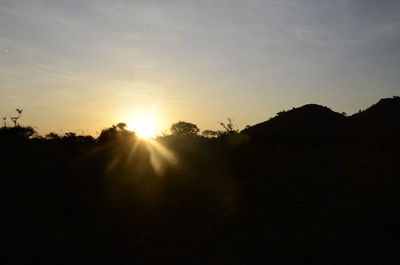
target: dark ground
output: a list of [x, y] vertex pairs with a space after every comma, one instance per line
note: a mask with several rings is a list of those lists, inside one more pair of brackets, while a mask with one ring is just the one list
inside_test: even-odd
[[[96, 139], [69, 134], [63, 137], [32, 137], [28, 127], [4, 127], [0, 129], [1, 159], [1, 215], [0, 221], [2, 264], [338, 264], [398, 264], [400, 260], [400, 183], [399, 98], [383, 100], [361, 113], [347, 117], [315, 104], [281, 113], [277, 117], [239, 133], [233, 133], [211, 139], [195, 136], [170, 136], [161, 138], [157, 141], [176, 156], [177, 162], [160, 157], [154, 157], [155, 150], [123, 128], [113, 127]], [[162, 171], [154, 171], [154, 161], [162, 161]]]

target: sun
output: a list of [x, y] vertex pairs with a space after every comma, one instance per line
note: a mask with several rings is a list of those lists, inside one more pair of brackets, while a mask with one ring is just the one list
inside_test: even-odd
[[133, 119], [128, 123], [128, 127], [135, 132], [138, 137], [145, 139], [153, 137], [156, 135], [156, 128], [154, 119], [150, 117], [146, 116], [140, 116], [142, 117], [137, 117]]

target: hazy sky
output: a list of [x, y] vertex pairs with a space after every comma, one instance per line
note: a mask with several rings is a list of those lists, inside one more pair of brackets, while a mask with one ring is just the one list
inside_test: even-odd
[[159, 129], [166, 129], [171, 123], [181, 120], [196, 123], [202, 130], [219, 128], [217, 122], [231, 116], [241, 128], [266, 120], [278, 111], [311, 103], [326, 105], [334, 110], [351, 114], [374, 103], [380, 98], [400, 95], [400, 1], [396, 0], [208, 0], [110, 1], [0, 0], [0, 115], [11, 115], [17, 106], [25, 109], [21, 124], [37, 126], [40, 132], [84, 131], [93, 134], [104, 128], [121, 121], [127, 121], [139, 113], [154, 112], [160, 119]]

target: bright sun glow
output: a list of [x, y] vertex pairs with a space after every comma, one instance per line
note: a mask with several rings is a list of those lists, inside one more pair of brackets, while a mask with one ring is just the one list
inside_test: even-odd
[[128, 127], [135, 132], [137, 136], [144, 139], [154, 137], [156, 134], [156, 130], [155, 123], [153, 118], [149, 117], [141, 116], [143, 117], [138, 117], [129, 122]]

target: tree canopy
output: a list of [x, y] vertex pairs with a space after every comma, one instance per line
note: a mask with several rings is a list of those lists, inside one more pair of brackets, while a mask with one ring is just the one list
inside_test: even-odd
[[195, 124], [187, 122], [181, 121], [179, 121], [171, 126], [170, 130], [171, 130], [172, 135], [183, 136], [194, 136], [198, 134], [200, 130]]

